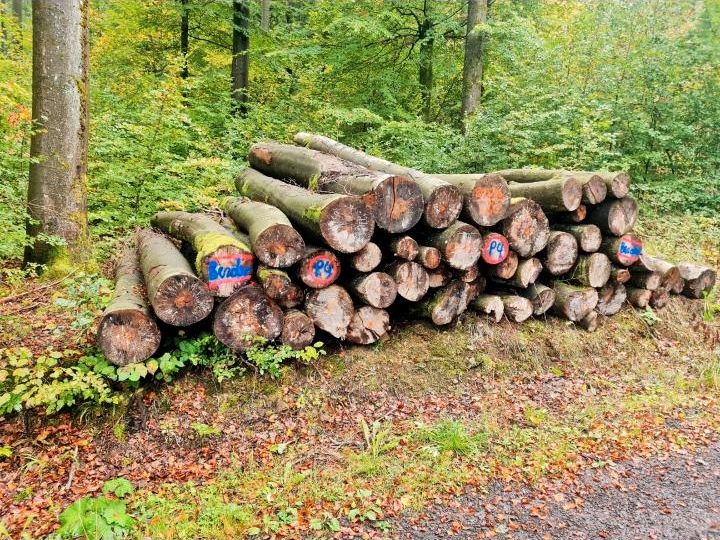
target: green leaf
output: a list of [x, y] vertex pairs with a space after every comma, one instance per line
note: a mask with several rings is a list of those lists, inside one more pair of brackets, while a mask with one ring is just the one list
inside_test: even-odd
[[116, 496], [121, 498], [129, 494], [133, 493], [134, 490], [132, 484], [126, 479], [122, 477], [119, 477], [114, 479], [107, 481], [103, 484], [102, 492], [106, 494], [108, 493], [112, 493]]

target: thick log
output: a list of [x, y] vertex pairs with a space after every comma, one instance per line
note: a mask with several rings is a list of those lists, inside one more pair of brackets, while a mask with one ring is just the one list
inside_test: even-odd
[[550, 231], [548, 241], [541, 260], [543, 267], [550, 275], [557, 276], [564, 274], [570, 270], [576, 262], [578, 257], [578, 244], [575, 238], [572, 234], [560, 231]]
[[280, 337], [281, 343], [290, 347], [296, 350], [301, 350], [313, 343], [315, 335], [315, 327], [311, 318], [300, 310], [293, 309], [285, 312], [283, 328]]
[[493, 319], [495, 323], [500, 322], [504, 314], [504, 305], [501, 298], [499, 296], [491, 294], [484, 294], [480, 293], [470, 304], [471, 308], [476, 311], [487, 315]]
[[575, 322], [582, 320], [591, 311], [596, 307], [598, 300], [598, 294], [596, 290], [592, 288], [575, 286], [558, 281], [555, 281], [552, 287], [555, 293], [555, 300], [553, 306], [553, 312]]
[[207, 215], [184, 212], [157, 212], [150, 221], [153, 226], [190, 245], [196, 254], [195, 267], [197, 274], [208, 284], [208, 288], [215, 296], [226, 297], [252, 280], [254, 259], [251, 247], [238, 236], [220, 225]]
[[334, 249], [343, 253], [355, 253], [364, 247], [371, 239], [374, 229], [374, 219], [371, 211], [359, 197], [325, 193], [314, 193], [298, 186], [291, 185], [267, 176], [253, 169], [248, 169], [239, 175], [235, 182], [238, 190], [241, 194], [254, 200], [267, 203], [280, 209], [294, 225], [317, 240], [321, 240]]
[[439, 250], [436, 248], [428, 246], [419, 246], [417, 260], [423, 267], [430, 270], [438, 268], [440, 265], [442, 256]]
[[570, 273], [570, 278], [574, 281], [584, 286], [597, 288], [602, 287], [609, 281], [612, 269], [612, 265], [609, 258], [602, 253], [593, 253], [579, 256], [576, 264]]
[[627, 291], [625, 286], [621, 283], [615, 283], [609, 282], [598, 290], [598, 302], [595, 309], [602, 315], [609, 316], [615, 315], [621, 309], [627, 298]]
[[284, 179], [288, 178], [311, 190], [361, 196], [372, 209], [375, 222], [379, 228], [394, 233], [404, 232], [416, 225], [422, 217], [424, 202], [420, 187], [409, 177], [401, 174], [388, 174], [375, 171], [332, 155], [308, 148], [272, 142], [254, 144], [251, 148], [248, 157], [251, 166], [260, 171], [276, 178]]
[[622, 268], [614, 266], [611, 271], [611, 275], [610, 280], [615, 283], [624, 284], [629, 281], [631, 276], [630, 271], [626, 268]]
[[621, 171], [619, 172], [595, 172], [606, 184], [608, 191], [608, 195], [620, 199], [626, 197], [629, 192], [631, 181], [630, 176], [625, 172]]
[[640, 257], [642, 253], [643, 243], [641, 239], [631, 234], [625, 234], [620, 237], [609, 237], [604, 239], [601, 245], [600, 252], [605, 253], [613, 263], [619, 264], [626, 267], [635, 263]]
[[368, 242], [365, 247], [350, 256], [349, 263], [350, 267], [359, 272], [370, 272], [379, 266], [382, 260], [382, 252], [379, 246], [373, 242]]
[[646, 289], [642, 289], [638, 288], [628, 287], [627, 290], [627, 301], [635, 307], [640, 308], [646, 308], [649, 304], [650, 300], [652, 296], [652, 292]]
[[481, 255], [483, 241], [483, 237], [475, 227], [460, 221], [455, 221], [452, 225], [441, 231], [429, 231], [424, 239], [425, 244], [440, 250], [444, 261], [450, 266], [459, 270], [465, 270], [476, 264]]
[[642, 254], [634, 265], [643, 268], [649, 271], [657, 272], [662, 275], [661, 286], [666, 289], [675, 294], [679, 294], [684, 290], [685, 283], [677, 266], [663, 259], [645, 254]]
[[578, 208], [582, 201], [582, 186], [577, 180], [572, 177], [561, 177], [540, 182], [528, 183], [523, 183], [509, 182], [509, 188], [513, 198], [525, 198], [530, 199], [538, 203], [544, 211], [553, 212], [572, 211]]
[[155, 353], [160, 345], [161, 335], [159, 328], [150, 312], [141, 269], [139, 263], [137, 250], [134, 245], [124, 250], [118, 262], [115, 273], [115, 287], [113, 295], [104, 312], [98, 328], [96, 342], [109, 361], [119, 366], [145, 361]]
[[519, 261], [517, 268], [513, 276], [509, 278], [509, 282], [512, 286], [524, 289], [535, 283], [543, 269], [543, 266], [539, 258], [534, 258], [524, 259]]
[[409, 176], [417, 183], [421, 190], [425, 203], [423, 218], [424, 223], [433, 228], [446, 228], [459, 217], [463, 204], [463, 196], [459, 189], [453, 185], [432, 175], [426, 174], [414, 169], [398, 165], [383, 159], [372, 156], [326, 137], [307, 133], [299, 133], [293, 138], [297, 144], [327, 153], [376, 171], [380, 171], [388, 174]]
[[383, 309], [388, 307], [393, 304], [396, 298], [398, 288], [394, 278], [383, 272], [374, 272], [367, 274], [362, 274], [354, 278], [350, 283], [348, 288], [350, 292], [365, 303], [372, 307]]
[[651, 292], [650, 302], [650, 306], [654, 309], [662, 309], [669, 303], [670, 299], [670, 290], [664, 287], [659, 287]]
[[390, 327], [390, 317], [386, 310], [368, 306], [362, 306], [355, 311], [351, 319], [348, 327], [346, 339], [352, 343], [362, 345], [368, 345], [374, 343], [386, 335]]
[[492, 174], [437, 174], [436, 176], [456, 186], [462, 192], [464, 199], [463, 218], [481, 226], [492, 226], [499, 222], [504, 216], [510, 203], [511, 194], [506, 180], [499, 175]]
[[506, 260], [510, 252], [509, 244], [506, 238], [500, 234], [495, 232], [491, 232], [483, 235], [483, 241], [481, 255], [482, 260], [489, 265], [496, 265], [501, 263]]
[[332, 251], [312, 246], [307, 246], [303, 257], [300, 261], [297, 268], [298, 278], [308, 287], [316, 289], [327, 287], [336, 281], [340, 275], [341, 271], [341, 264], [338, 258]]
[[654, 291], [660, 287], [662, 282], [662, 274], [658, 272], [648, 271], [647, 270], [635, 267], [629, 267], [631, 277], [629, 281], [630, 285], [636, 288], [643, 288], [652, 291]]
[[573, 177], [582, 185], [582, 204], [595, 205], [601, 203], [606, 199], [608, 191], [606, 184], [600, 176], [594, 173], [573, 173]]
[[535, 201], [519, 198], [521, 199], [512, 199], [507, 215], [501, 222], [502, 233], [507, 239], [511, 249], [515, 251], [522, 257], [530, 257], [542, 250], [546, 246], [549, 235], [549, 221], [541, 208]]
[[171, 241], [164, 236], [147, 230], [138, 232], [137, 241], [140, 264], [143, 274], [149, 301], [156, 316], [165, 323], [175, 326], [189, 326], [206, 318], [213, 311], [214, 299], [206, 284], [197, 278], [188, 262]]
[[552, 229], [556, 231], [560, 231], [572, 234], [575, 238], [580, 249], [586, 253], [592, 253], [598, 250], [602, 241], [602, 234], [600, 228], [595, 225], [589, 224], [553, 224]]
[[293, 283], [289, 275], [284, 271], [277, 268], [272, 268], [260, 265], [256, 271], [256, 278], [263, 288], [266, 295], [284, 309], [289, 309], [300, 305], [304, 299], [304, 293], [301, 287]]
[[466, 270], [456, 272], [458, 278], [462, 281], [466, 283], [470, 283], [475, 281], [479, 277], [480, 273], [479, 266], [475, 265]]
[[428, 273], [422, 266], [415, 262], [409, 261], [398, 261], [391, 264], [386, 268], [385, 272], [391, 276], [397, 285], [397, 294], [403, 298], [410, 301], [415, 302], [419, 300], [427, 293], [429, 286], [429, 278]]
[[636, 223], [638, 212], [638, 207], [636, 201], [628, 197], [620, 199], [609, 199], [600, 204], [589, 209], [585, 221], [589, 223], [597, 225], [604, 233], [609, 233], [617, 236], [621, 236], [631, 231]]
[[427, 270], [429, 288], [437, 288], [445, 286], [451, 282], [453, 278], [453, 273], [445, 264], [441, 264], [436, 268], [431, 270]]
[[569, 174], [581, 178], [590, 175], [600, 178], [606, 185], [608, 193], [616, 198], [620, 198], [624, 197], [628, 194], [630, 185], [630, 179], [626, 172], [607, 172], [599, 171], [589, 172], [583, 171], [579, 172], [573, 171], [541, 169], [507, 169], [509, 170], [495, 171], [509, 181], [522, 182], [534, 182], [547, 180], [559, 175]]
[[706, 294], [710, 292], [715, 285], [717, 276], [715, 271], [710, 268], [686, 262], [677, 264], [681, 276], [685, 283], [682, 294], [691, 298], [701, 298]]
[[394, 237], [389, 240], [388, 245], [394, 256], [405, 260], [412, 261], [417, 258], [419, 251], [419, 246], [416, 240], [415, 241], [412, 237], [405, 235]]
[[447, 285], [435, 291], [427, 298], [410, 307], [410, 312], [415, 315], [430, 319], [436, 325], [445, 325], [451, 323], [466, 308], [469, 291], [469, 287], [465, 282], [455, 280], [451, 282]]
[[511, 279], [515, 274], [519, 265], [519, 257], [514, 251], [510, 251], [506, 259], [501, 263], [490, 267], [486, 270], [490, 276], [505, 280]]
[[544, 314], [553, 306], [555, 299], [555, 293], [553, 289], [545, 285], [538, 283], [530, 284], [526, 289], [522, 289], [517, 292], [532, 302], [533, 310], [533, 316], [539, 316]]
[[312, 319], [315, 326], [336, 338], [342, 339], [346, 337], [349, 325], [355, 311], [350, 294], [342, 287], [335, 284], [325, 288], [313, 290], [308, 293], [305, 305], [305, 312]]
[[533, 303], [525, 297], [512, 294], [498, 294], [503, 304], [505, 316], [511, 321], [516, 323], [520, 323], [531, 317], [533, 313]]
[[238, 227], [247, 232], [253, 251], [259, 260], [267, 266], [281, 268], [288, 267], [296, 263], [303, 255], [305, 244], [303, 238], [292, 226], [290, 222], [283, 212], [274, 206], [244, 198], [237, 198], [233, 197], [225, 200], [222, 205], [224, 211]]
[[597, 311], [591, 311], [582, 319], [577, 323], [588, 332], [595, 332], [599, 324], [599, 315]]
[[213, 331], [218, 340], [233, 350], [244, 350], [254, 345], [257, 338], [273, 340], [281, 334], [283, 327], [283, 313], [280, 307], [268, 297], [258, 284], [252, 283], [241, 288], [221, 303], [216, 310], [213, 322]]

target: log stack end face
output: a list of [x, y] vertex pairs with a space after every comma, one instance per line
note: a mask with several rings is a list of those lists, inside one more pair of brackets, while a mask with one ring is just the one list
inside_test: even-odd
[[643, 244], [642, 240], [633, 235], [625, 234], [620, 237], [617, 247], [616, 257], [618, 262], [626, 266], [630, 266], [638, 260], [642, 254]]
[[278, 224], [267, 228], [257, 236], [255, 243], [253, 247], [256, 255], [262, 263], [272, 267], [281, 268], [289, 267], [297, 262], [302, 256], [304, 251], [305, 243], [301, 235], [291, 226], [282, 224]]
[[509, 206], [511, 195], [507, 182], [498, 174], [487, 174], [482, 179], [478, 180], [473, 188], [468, 201], [467, 209], [470, 216], [474, 222], [481, 226], [492, 226], [498, 223], [505, 215]]
[[425, 203], [424, 219], [427, 225], [433, 228], [441, 229], [449, 226], [458, 219], [463, 207], [463, 196], [459, 189], [451, 184], [447, 184], [436, 188]]
[[341, 271], [341, 264], [339, 260], [332, 251], [326, 250], [318, 250], [301, 261], [299, 272], [300, 277], [304, 284], [311, 288], [318, 289], [329, 286], [337, 280]]
[[235, 290], [251, 281], [253, 273], [254, 259], [252, 253], [233, 245], [220, 245], [214, 249], [205, 252], [210, 254], [204, 256], [198, 255], [198, 265], [211, 293], [217, 296], [224, 297], [230, 296]]
[[343, 253], [354, 253], [362, 249], [370, 240], [373, 234], [375, 224], [371, 211], [359, 197], [342, 197], [325, 206], [320, 212], [319, 222], [322, 235], [329, 246]]
[[482, 253], [483, 239], [479, 231], [475, 227], [465, 224], [458, 228], [446, 244], [444, 251], [444, 257], [448, 264], [454, 268], [460, 270], [466, 270], [476, 264]]
[[409, 176], [393, 175], [380, 182], [374, 189], [372, 204], [375, 222], [378, 227], [391, 233], [399, 233], [407, 231], [416, 225], [422, 217], [424, 208], [424, 199], [420, 188]]
[[483, 243], [481, 257], [484, 262], [490, 265], [496, 265], [501, 263], [507, 259], [510, 251], [508, 240], [502, 235], [498, 233], [489, 233], [483, 237]]
[[146, 314], [136, 309], [127, 309], [110, 312], [104, 316], [98, 328], [97, 342], [106, 357], [115, 365], [124, 366], [132, 363], [144, 361], [155, 353], [160, 345], [161, 333], [154, 319]]
[[539, 205], [531, 200], [523, 199], [512, 204], [508, 211], [508, 215], [503, 221], [503, 234], [507, 239], [511, 248], [523, 257], [528, 257], [536, 254], [546, 246], [549, 236], [549, 220]]
[[253, 345], [253, 337], [258, 336], [270, 340], [277, 338], [281, 333], [283, 326], [283, 313], [279, 306], [269, 299], [261, 287], [255, 284], [250, 284], [240, 289], [221, 303], [216, 310], [213, 326], [214, 333], [222, 343], [234, 350], [244, 350]]

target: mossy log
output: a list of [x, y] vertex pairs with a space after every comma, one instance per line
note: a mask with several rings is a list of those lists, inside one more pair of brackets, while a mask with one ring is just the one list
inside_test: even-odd
[[628, 197], [620, 199], [609, 199], [596, 206], [589, 208], [584, 222], [597, 225], [602, 232], [612, 234], [616, 236], [621, 236], [631, 231], [636, 223], [638, 212], [638, 207], [636, 201]]
[[281, 343], [290, 347], [296, 350], [301, 350], [313, 343], [315, 336], [315, 327], [311, 318], [302, 311], [296, 309], [292, 309], [285, 312], [283, 328], [280, 337]]
[[418, 263], [411, 261], [396, 261], [386, 267], [385, 272], [393, 278], [397, 286], [397, 294], [401, 297], [412, 302], [419, 301], [427, 292], [429, 288], [429, 279], [428, 272]]
[[628, 174], [624, 172], [584, 171], [574, 171], [546, 169], [508, 169], [508, 170], [495, 171], [509, 181], [520, 182], [535, 182], [547, 180], [560, 175], [570, 174], [580, 178], [590, 175], [601, 179], [606, 185], [608, 194], [616, 198], [621, 198], [628, 195], [630, 184], [630, 178]]
[[496, 265], [502, 263], [509, 256], [510, 250], [508, 241], [503, 235], [495, 232], [492, 232], [483, 234], [483, 239], [481, 255], [481, 259], [488, 265]]
[[649, 304], [650, 300], [652, 296], [652, 292], [646, 289], [627, 287], [627, 301], [633, 306], [640, 309], [646, 308]]
[[579, 256], [575, 265], [569, 275], [571, 280], [584, 286], [597, 288], [602, 287], [609, 281], [612, 269], [612, 265], [609, 258], [604, 253], [593, 253]]
[[446, 325], [452, 322], [467, 307], [466, 299], [468, 295], [469, 286], [464, 282], [456, 280], [451, 282], [447, 285], [434, 291], [429, 297], [415, 304], [410, 307], [410, 313], [414, 315], [429, 319], [436, 325]]
[[226, 297], [242, 286], [250, 282], [253, 276], [254, 258], [251, 247], [237, 236], [206, 215], [183, 212], [158, 212], [150, 219], [153, 226], [190, 245], [195, 255], [195, 268], [198, 275], [208, 284], [208, 288], [215, 296]]
[[143, 274], [149, 301], [156, 316], [165, 323], [175, 326], [189, 326], [206, 318], [213, 311], [214, 299], [206, 284], [195, 275], [191, 266], [172, 242], [164, 236], [148, 230], [141, 230], [136, 237], [140, 264]]
[[533, 314], [533, 305], [531, 301], [525, 297], [512, 294], [504, 294], [498, 294], [504, 306], [504, 314], [511, 322], [520, 323], [530, 318]]
[[553, 306], [555, 299], [555, 293], [553, 289], [541, 283], [533, 283], [526, 288], [518, 291], [524, 297], [531, 301], [533, 308], [533, 316], [539, 316], [544, 314]]
[[501, 222], [501, 232], [507, 239], [511, 249], [515, 251], [520, 257], [531, 257], [540, 251], [546, 246], [549, 235], [549, 223], [547, 217], [540, 206], [532, 200], [520, 198], [521, 199], [512, 199], [507, 215]]
[[297, 266], [297, 275], [300, 281], [310, 288], [317, 289], [327, 287], [334, 283], [340, 275], [341, 271], [341, 263], [335, 253], [330, 250], [312, 246], [306, 246], [305, 252]]
[[424, 267], [429, 270], [436, 269], [441, 263], [442, 256], [440, 252], [437, 248], [429, 246], [418, 246], [418, 255], [416, 260]]
[[236, 186], [241, 195], [279, 208], [290, 220], [294, 225], [315, 239], [320, 240], [332, 248], [342, 253], [354, 253], [362, 249], [371, 239], [374, 229], [374, 219], [371, 211], [360, 197], [328, 193], [314, 193], [298, 186], [291, 185], [267, 176], [253, 169], [247, 169], [236, 178]]
[[313, 321], [316, 327], [339, 339], [345, 339], [350, 322], [355, 312], [352, 300], [349, 294], [343, 287], [334, 284], [326, 288], [313, 290], [308, 293], [305, 305], [305, 312]]
[[635, 263], [642, 256], [643, 243], [641, 239], [631, 234], [625, 234], [619, 237], [608, 237], [604, 239], [601, 245], [600, 251], [608, 256], [612, 262], [627, 267]]
[[602, 315], [607, 316], [612, 316], [619, 312], [627, 298], [627, 291], [625, 286], [621, 283], [615, 283], [609, 282], [598, 290], [598, 302], [595, 309]]
[[661, 287], [665, 288], [675, 294], [679, 294], [683, 291], [685, 284], [684, 280], [681, 275], [679, 268], [674, 264], [660, 258], [652, 256], [643, 253], [635, 264], [635, 266], [651, 271], [660, 273], [662, 277], [661, 282]]
[[506, 180], [499, 175], [492, 174], [437, 174], [436, 176], [456, 186], [462, 192], [464, 200], [463, 213], [463, 219], [484, 227], [496, 225], [504, 216], [510, 203], [511, 194]]
[[479, 313], [486, 314], [496, 322], [496, 323], [501, 321], [504, 314], [504, 305], [501, 298], [497, 295], [480, 293], [470, 304], [471, 308]]
[[543, 211], [553, 212], [572, 211], [578, 208], [582, 201], [582, 186], [577, 180], [572, 177], [562, 177], [539, 182], [529, 183], [523, 183], [509, 182], [509, 188], [513, 198], [525, 198], [530, 199], [536, 202], [542, 207]]
[[686, 262], [677, 264], [681, 276], [685, 283], [682, 294], [691, 298], [701, 298], [712, 290], [715, 285], [717, 276], [715, 271], [709, 268]]
[[451, 267], [460, 270], [465, 270], [476, 264], [481, 255], [483, 240], [481, 233], [474, 227], [461, 221], [455, 221], [452, 225], [441, 231], [428, 230], [422, 242], [441, 251], [443, 260]]
[[588, 313], [596, 307], [598, 300], [598, 292], [593, 288], [576, 286], [557, 281], [552, 286], [555, 293], [555, 300], [553, 306], [553, 312], [566, 318], [576, 323], [586, 317]]
[[302, 304], [304, 297], [304, 292], [302, 288], [293, 282], [288, 273], [280, 269], [263, 266], [259, 266], [256, 272], [257, 281], [261, 284], [266, 295], [284, 309], [290, 309]]
[[426, 174], [411, 168], [398, 165], [386, 160], [372, 156], [326, 137], [307, 133], [299, 133], [293, 138], [296, 143], [343, 159], [373, 170], [395, 175], [401, 175], [408, 176], [417, 183], [421, 190], [425, 203], [423, 215], [423, 223], [433, 228], [446, 228], [458, 218], [463, 206], [463, 196], [459, 189], [453, 185], [432, 175]]
[[115, 272], [115, 288], [111, 299], [104, 312], [98, 328], [96, 342], [109, 361], [119, 366], [145, 361], [157, 351], [161, 340], [161, 334], [157, 324], [150, 312], [141, 269], [139, 263], [137, 250], [134, 244], [124, 250], [117, 264]]
[[560, 231], [550, 231], [548, 241], [542, 256], [541, 261], [544, 269], [552, 276], [559, 276], [569, 271], [576, 263], [578, 256], [578, 244], [575, 238], [572, 234]]
[[396, 298], [398, 290], [396, 282], [389, 274], [382, 272], [373, 272], [368, 274], [362, 274], [355, 277], [349, 284], [348, 289], [355, 296], [370, 306], [375, 308], [384, 309], [393, 304]]
[[552, 229], [556, 231], [566, 232], [574, 236], [581, 251], [588, 253], [595, 253], [599, 248], [602, 241], [602, 234], [600, 228], [595, 225], [589, 224], [553, 224]]
[[599, 325], [600, 318], [597, 311], [591, 311], [582, 319], [577, 324], [587, 331], [592, 332], [596, 331]]
[[355, 310], [348, 327], [346, 339], [350, 342], [355, 344], [364, 345], [372, 344], [385, 336], [390, 328], [390, 317], [386, 310], [368, 306], [363, 306]]
[[218, 340], [233, 350], [244, 350], [252, 346], [258, 338], [273, 340], [280, 336], [283, 328], [283, 313], [280, 307], [267, 296], [261, 286], [255, 283], [251, 283], [241, 288], [221, 303], [216, 310], [213, 322], [213, 331]]
[[519, 265], [519, 257], [514, 251], [510, 251], [506, 259], [502, 263], [489, 267], [487, 270], [488, 275], [504, 280], [510, 280], [515, 274]]
[[320, 191], [361, 196], [372, 210], [376, 225], [381, 229], [394, 233], [400, 233], [408, 230], [418, 223], [422, 216], [424, 205], [423, 195], [418, 184], [408, 176], [400, 174], [389, 174], [375, 171], [335, 156], [304, 147], [271, 142], [253, 144], [247, 157], [251, 166], [260, 171], [276, 178], [293, 180], [312, 191]]
[[373, 242], [368, 242], [365, 247], [350, 256], [349, 261], [349, 266], [353, 269], [359, 272], [371, 272], [379, 266], [382, 260], [382, 252], [379, 246]]
[[417, 258], [419, 251], [419, 246], [416, 240], [409, 236], [405, 235], [393, 237], [388, 240], [388, 246], [394, 256], [405, 260], [412, 261]]
[[442, 287], [450, 283], [454, 278], [452, 271], [445, 264], [441, 264], [433, 270], [427, 270], [429, 288], [437, 288]]

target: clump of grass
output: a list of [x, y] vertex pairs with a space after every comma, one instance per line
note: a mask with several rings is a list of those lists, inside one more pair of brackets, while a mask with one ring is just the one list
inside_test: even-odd
[[487, 447], [489, 437], [486, 432], [481, 432], [471, 435], [460, 421], [443, 420], [429, 427], [424, 427], [419, 430], [418, 437], [421, 441], [429, 443], [431, 449], [439, 453], [449, 452], [456, 455], [469, 456], [476, 455], [478, 452]]
[[716, 390], [720, 390], [720, 350], [718, 350], [715, 358], [703, 364], [700, 368], [700, 381], [705, 386]]

